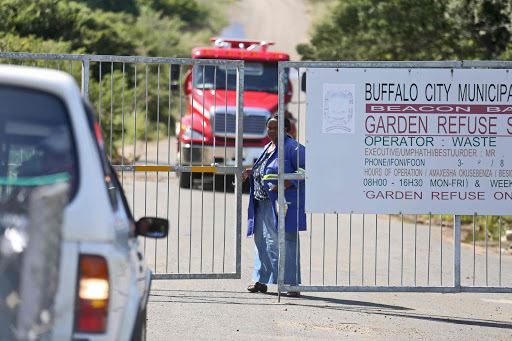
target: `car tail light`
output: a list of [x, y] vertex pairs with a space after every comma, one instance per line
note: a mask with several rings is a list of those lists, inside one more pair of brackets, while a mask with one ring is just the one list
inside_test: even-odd
[[109, 292], [109, 279], [107, 262], [102, 256], [82, 255], [80, 258], [80, 262], [77, 293], [77, 304], [75, 316], [75, 331], [89, 333], [102, 333], [106, 331], [108, 314]]

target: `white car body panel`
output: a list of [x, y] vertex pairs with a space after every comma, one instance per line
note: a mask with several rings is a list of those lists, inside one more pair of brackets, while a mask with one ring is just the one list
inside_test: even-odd
[[[95, 140], [90, 131], [80, 91], [73, 78], [63, 72], [26, 67], [0, 66], [0, 85], [6, 85], [36, 89], [56, 95], [64, 102], [69, 114], [72, 127], [77, 155], [78, 173], [79, 180], [75, 196], [65, 209], [64, 216], [60, 266], [59, 286], [55, 300], [55, 319], [53, 323], [52, 340], [130, 340], [141, 305], [146, 302], [150, 283], [150, 272], [138, 254], [138, 241], [131, 234], [129, 217], [124, 210], [121, 198], [118, 198], [118, 210], [114, 211], [108, 195], [104, 175]], [[102, 334], [78, 333], [73, 334], [74, 317], [77, 286], [78, 265], [80, 254], [101, 255], [107, 260], [110, 284], [107, 332]]]

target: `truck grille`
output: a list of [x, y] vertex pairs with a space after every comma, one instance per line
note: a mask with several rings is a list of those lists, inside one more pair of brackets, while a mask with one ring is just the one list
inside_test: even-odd
[[[263, 137], [266, 133], [266, 129], [265, 125], [267, 117], [259, 115], [245, 115], [244, 118], [244, 136], [250, 135], [254, 135], [256, 137]], [[236, 115], [220, 113], [215, 114], [215, 134], [222, 135], [234, 135], [236, 132]]]

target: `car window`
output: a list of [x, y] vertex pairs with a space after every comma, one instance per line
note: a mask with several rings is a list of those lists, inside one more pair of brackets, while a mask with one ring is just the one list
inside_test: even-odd
[[111, 166], [111, 171], [114, 176], [112, 178], [112, 182], [113, 188], [118, 192], [120, 199], [121, 197], [121, 202], [122, 206], [126, 212], [128, 218], [134, 221], [134, 219], [130, 208], [129, 207], [124, 191], [115, 172]]
[[0, 86], [0, 206], [10, 201], [17, 193], [29, 191], [35, 187], [58, 182], [66, 182], [70, 184], [69, 201], [73, 198], [76, 192], [78, 183], [78, 172], [76, 151], [70, 121], [69, 114], [64, 104], [58, 97], [46, 92], [21, 87], [5, 86]]
[[112, 207], [113, 210], [117, 210], [119, 205], [115, 191], [115, 186], [113, 180], [116, 175], [113, 171], [107, 158], [100, 126], [99, 125], [95, 118], [94, 110], [88, 103], [84, 101], [83, 103], [87, 118], [88, 122], [88, 127], [95, 141], [97, 146], [104, 175], [105, 184]]

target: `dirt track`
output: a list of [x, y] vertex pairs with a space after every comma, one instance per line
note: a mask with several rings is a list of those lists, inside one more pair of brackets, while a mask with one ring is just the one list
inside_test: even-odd
[[276, 43], [272, 50], [289, 53], [292, 61], [298, 61], [300, 56], [296, 53], [295, 46], [301, 42], [307, 42], [310, 24], [310, 20], [307, 14], [307, 8], [303, 1], [299, 0], [237, 0], [237, 5], [232, 7], [229, 12], [233, 22], [243, 25], [245, 36], [247, 39], [251, 39], [272, 41]]

